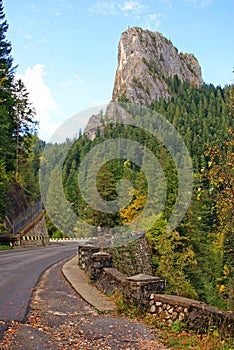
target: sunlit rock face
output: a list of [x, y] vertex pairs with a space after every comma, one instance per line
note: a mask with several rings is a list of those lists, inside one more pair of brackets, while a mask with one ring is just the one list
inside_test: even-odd
[[133, 27], [122, 33], [118, 48], [118, 65], [116, 73], [114, 87], [112, 97], [112, 101], [116, 102], [120, 99], [125, 99], [138, 104], [143, 104], [148, 106], [156, 99], [162, 98], [167, 99], [171, 96], [167, 78], [173, 78], [176, 74], [182, 82], [186, 81], [195, 86], [201, 86], [203, 83], [200, 65], [197, 60], [193, 55], [184, 53], [179, 53], [176, 47], [166, 38], [161, 34], [157, 32], [153, 32]]
[[[176, 47], [173, 46], [172, 42], [159, 33], [134, 27], [123, 32], [120, 38], [118, 49], [118, 62], [111, 102], [106, 109], [106, 113], [110, 120], [116, 122], [116, 115], [120, 114], [123, 120], [127, 120], [128, 116], [119, 105], [117, 114], [116, 109], [115, 102], [129, 102], [148, 107], [156, 100], [163, 99], [167, 100], [172, 96], [172, 91], [176, 92], [176, 84], [180, 83], [179, 81], [185, 82], [198, 87], [203, 85], [201, 70], [198, 60], [191, 54], [183, 53], [179, 53]], [[85, 129], [85, 133], [91, 140], [95, 137], [98, 126], [102, 131], [106, 122], [101, 114], [91, 116]]]

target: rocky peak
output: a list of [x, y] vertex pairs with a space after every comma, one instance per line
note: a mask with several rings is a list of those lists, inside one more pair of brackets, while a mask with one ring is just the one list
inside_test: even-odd
[[161, 34], [157, 32], [153, 32], [134, 27], [129, 29], [122, 33], [118, 48], [118, 65], [116, 73], [114, 87], [112, 97], [112, 101], [117, 102], [121, 97], [139, 104], [150, 105], [156, 99], [163, 98], [167, 99], [171, 96], [168, 87], [167, 78], [177, 76], [183, 82], [187, 81], [196, 86], [201, 86], [203, 83], [201, 72], [201, 68], [196, 58], [190, 54], [179, 53], [176, 47], [166, 38]]
[[[118, 64], [112, 97], [112, 102], [127, 101], [134, 103], [143, 105], [147, 107], [154, 101], [162, 97], [167, 100], [171, 95], [170, 89], [168, 84], [169, 78], [176, 76], [183, 82], [188, 82], [193, 85], [198, 87], [203, 85], [201, 69], [197, 59], [191, 54], [183, 53], [179, 53], [177, 49], [169, 40], [159, 33], [134, 27], [122, 33], [119, 44], [118, 51]], [[101, 115], [93, 115], [90, 119], [85, 129], [85, 133], [90, 139], [94, 138], [98, 126], [100, 127]], [[110, 119], [115, 120], [116, 108], [111, 102], [106, 109], [106, 113]], [[127, 121], [128, 117], [121, 109], [121, 117]]]

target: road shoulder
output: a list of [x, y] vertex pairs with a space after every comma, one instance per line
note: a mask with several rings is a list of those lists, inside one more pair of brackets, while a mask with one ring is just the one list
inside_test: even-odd
[[94, 285], [92, 285], [85, 272], [79, 268], [77, 260], [77, 256], [75, 256], [63, 265], [62, 271], [64, 275], [67, 280], [78, 294], [90, 305], [96, 309], [101, 312], [111, 312], [116, 310], [116, 306], [114, 302], [109, 298], [99, 291], [97, 289]]

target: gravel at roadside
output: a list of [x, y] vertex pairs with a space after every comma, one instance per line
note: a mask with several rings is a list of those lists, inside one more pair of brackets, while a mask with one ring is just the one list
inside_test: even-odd
[[117, 350], [123, 349], [134, 350], [167, 350], [156, 338], [154, 331], [144, 325], [140, 322], [116, 315], [115, 313], [109, 314], [100, 314], [79, 296], [65, 279], [61, 271], [64, 262], [60, 262], [45, 272], [42, 276], [33, 295], [27, 317], [26, 322], [22, 323], [15, 322], [10, 324], [0, 345], [0, 349], [5, 350], [42, 350], [46, 349], [53, 350], [63, 350], [67, 349], [72, 350], [78, 349], [85, 350], [106, 349]]

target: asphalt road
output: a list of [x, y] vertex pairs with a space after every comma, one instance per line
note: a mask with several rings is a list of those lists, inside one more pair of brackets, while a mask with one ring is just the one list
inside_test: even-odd
[[0, 322], [18, 321], [23, 322], [27, 311], [27, 310], [34, 288], [37, 283], [40, 276], [48, 267], [63, 259], [67, 258], [76, 254], [77, 250], [78, 242], [69, 242], [62, 244], [55, 244], [52, 246], [44, 248], [37, 248], [17, 250], [7, 251], [0, 251]]

